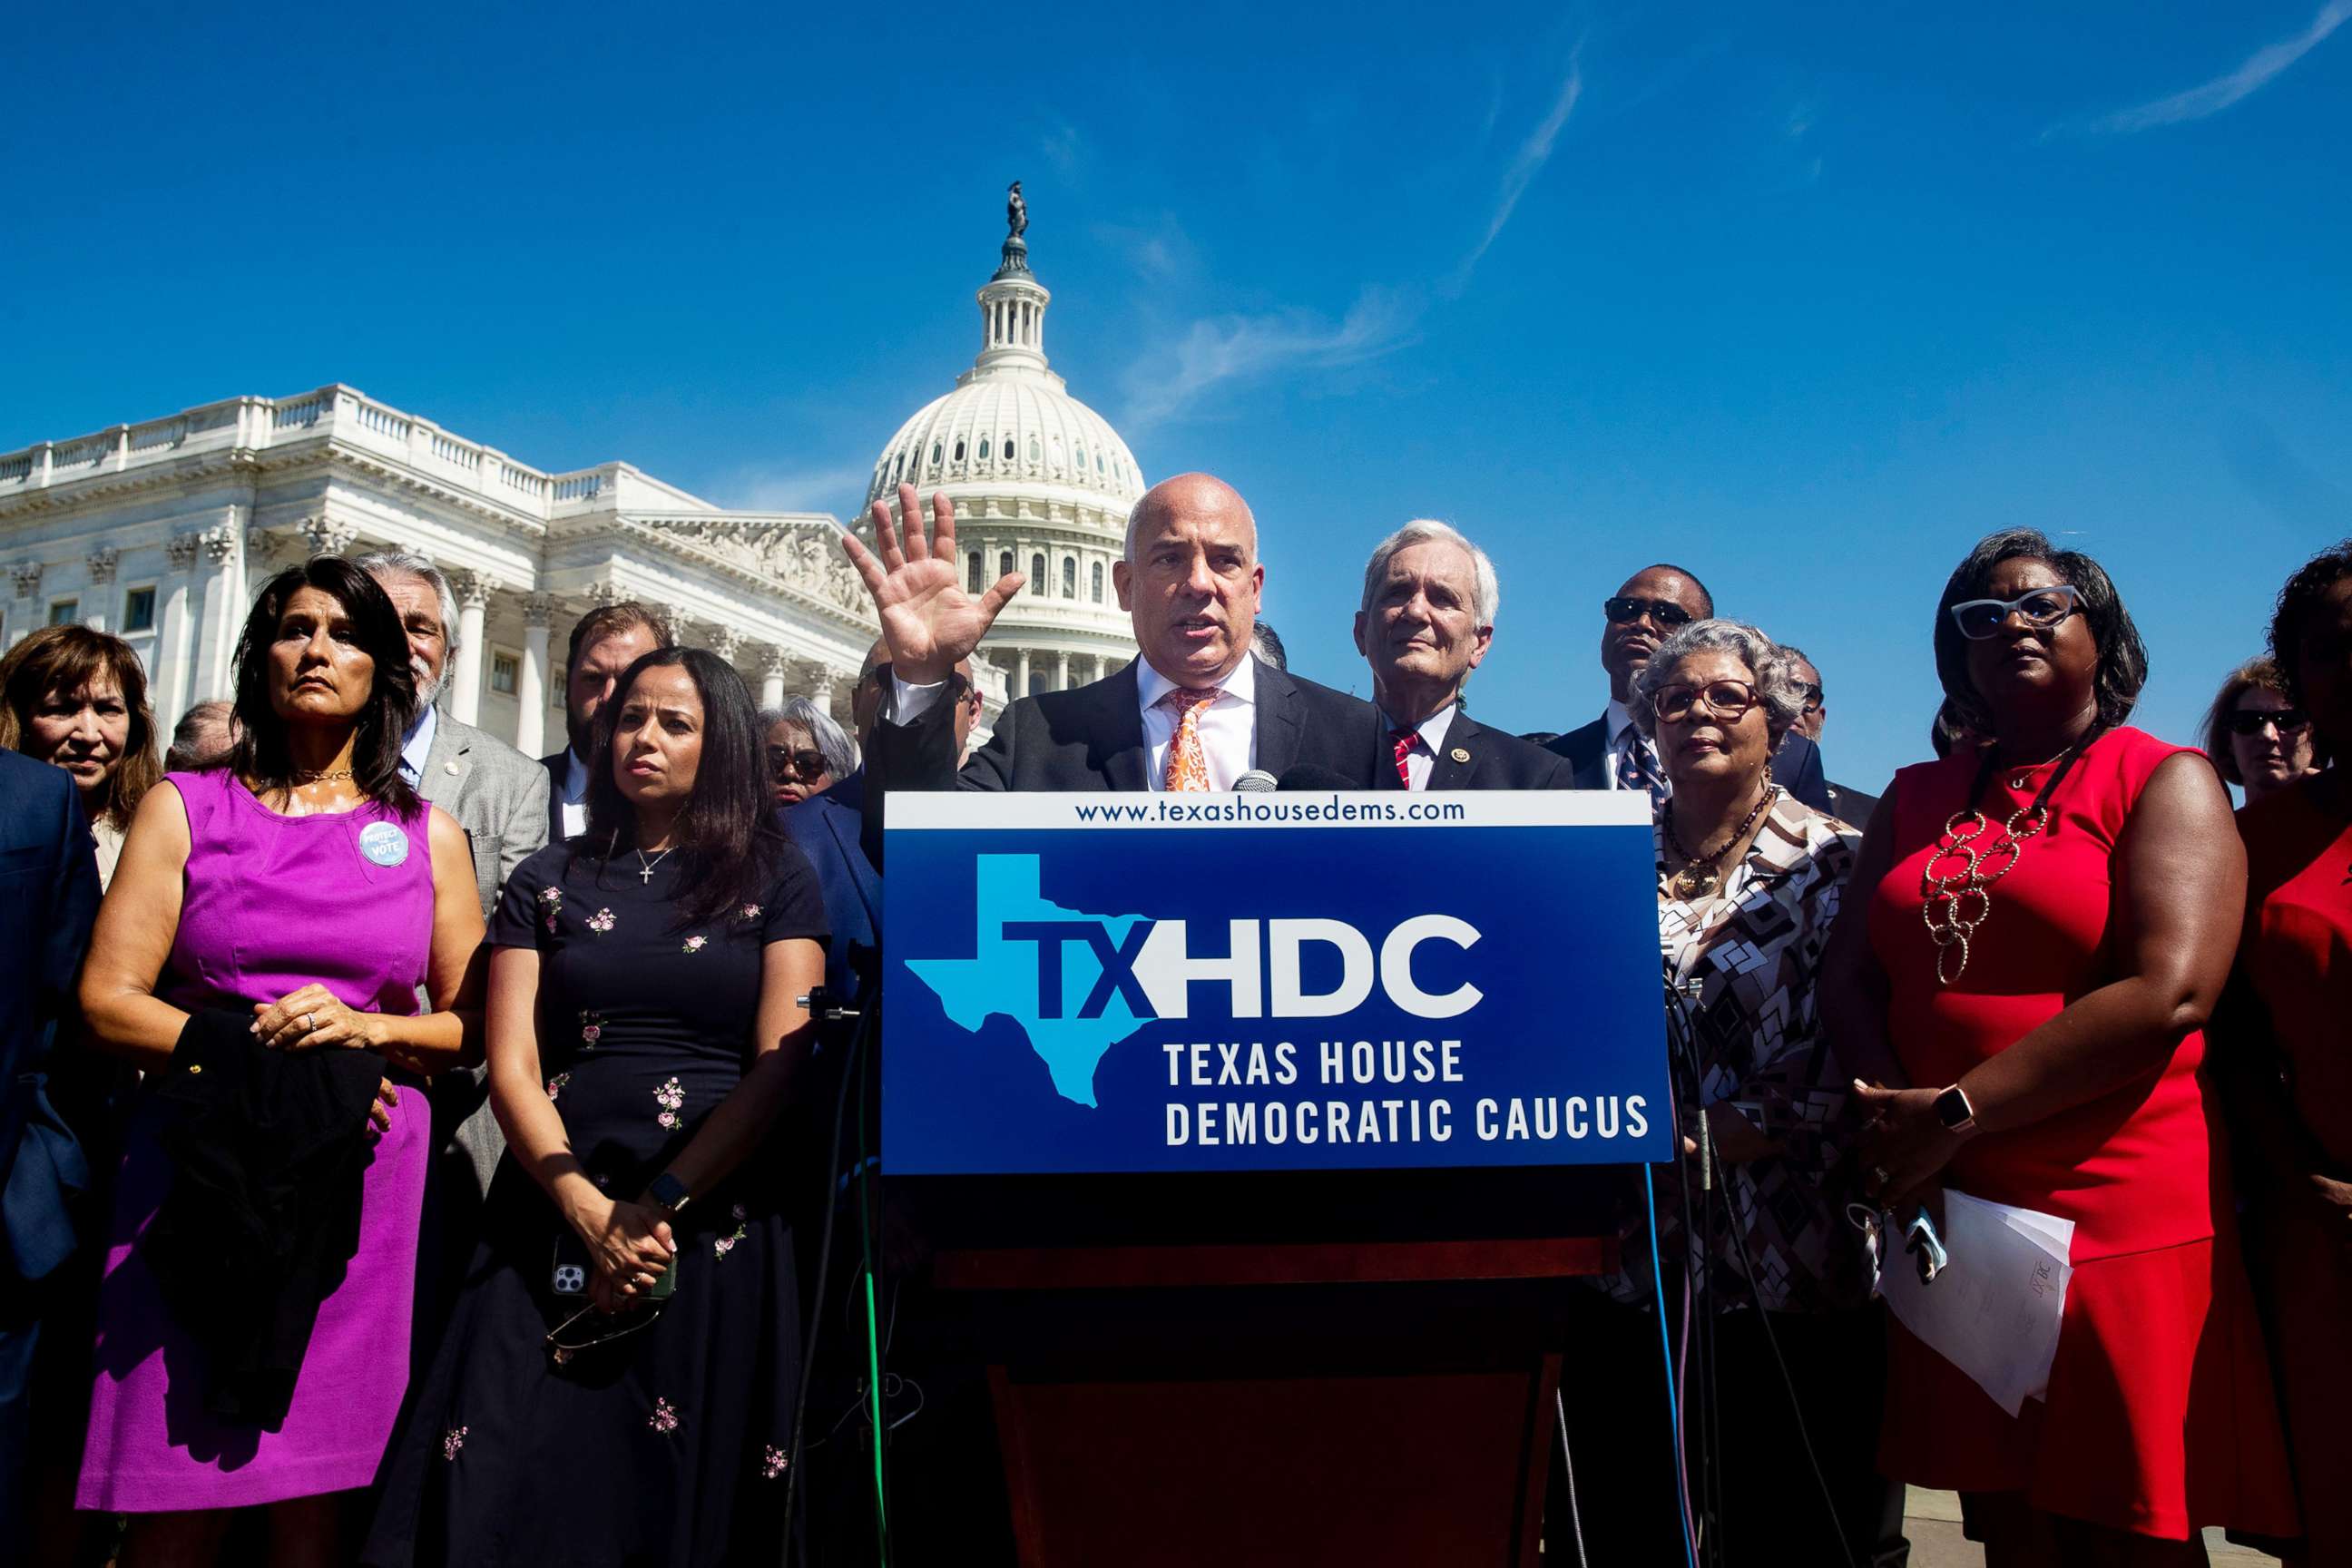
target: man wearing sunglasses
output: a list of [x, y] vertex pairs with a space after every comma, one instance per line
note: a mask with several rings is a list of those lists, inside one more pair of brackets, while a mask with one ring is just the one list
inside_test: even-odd
[[[1807, 703], [1793, 730], [1818, 746], [1826, 724], [1826, 690], [1819, 668], [1801, 648], [1784, 644], [1781, 650], [1791, 659]], [[1866, 828], [1879, 798], [1830, 781], [1824, 784], [1832, 815], [1853, 826]]]
[[[1604, 602], [1600, 661], [1610, 680], [1610, 696], [1601, 716], [1579, 729], [1553, 736], [1528, 735], [1570, 763], [1577, 789], [1645, 789], [1661, 805], [1672, 789], [1651, 742], [1635, 729], [1628, 701], [1634, 682], [1663, 639], [1682, 626], [1716, 615], [1711, 595], [1692, 572], [1671, 563], [1655, 563], [1637, 572]], [[1795, 798], [1825, 812], [1832, 810], [1816, 745], [1793, 729], [1772, 759], [1772, 777]]]

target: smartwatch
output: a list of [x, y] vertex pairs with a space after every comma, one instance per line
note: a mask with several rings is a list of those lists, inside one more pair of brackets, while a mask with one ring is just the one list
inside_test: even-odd
[[1934, 1110], [1941, 1123], [1948, 1131], [1957, 1134], [1969, 1132], [1975, 1126], [1975, 1112], [1964, 1090], [1956, 1083], [1938, 1093], [1933, 1102]]
[[666, 1170], [653, 1178], [646, 1189], [646, 1195], [655, 1204], [667, 1210], [674, 1216], [682, 1213], [691, 1200], [691, 1194], [686, 1184], [672, 1173]]

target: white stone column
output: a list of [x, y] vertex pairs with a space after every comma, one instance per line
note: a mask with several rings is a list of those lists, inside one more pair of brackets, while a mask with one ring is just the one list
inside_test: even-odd
[[151, 673], [151, 700], [159, 730], [168, 731], [189, 706], [194, 624], [189, 604], [198, 545], [197, 535], [183, 533], [172, 537], [165, 545], [171, 577], [164, 595], [158, 631], [156, 663]]
[[446, 710], [460, 722], [470, 724], [478, 722], [483, 668], [486, 605], [499, 585], [495, 578], [486, 574], [462, 571], [448, 574], [460, 605], [457, 668], [448, 684], [449, 697]]
[[95, 630], [107, 631], [120, 552], [115, 547], [103, 547], [90, 552], [86, 562], [90, 585], [84, 596], [82, 623]]
[[550, 626], [553, 608], [552, 596], [543, 594], [526, 595], [522, 602], [525, 623], [523, 656], [517, 683], [518, 717], [515, 747], [529, 757], [542, 755], [548, 697]]
[[1055, 690], [1066, 690], [1070, 689], [1071, 662], [1069, 654], [1066, 651], [1056, 652]]
[[764, 710], [781, 707], [786, 697], [785, 682], [790, 662], [782, 647], [769, 646], [764, 648], [761, 669], [760, 705]]
[[241, 515], [205, 530], [195, 537], [203, 557], [198, 568], [202, 584], [197, 650], [187, 696], [190, 703], [234, 698], [236, 645], [251, 604], [245, 584], [245, 524]]
[[836, 689], [836, 678], [832, 670], [820, 663], [811, 666], [807, 675], [807, 689], [805, 694], [820, 710], [829, 715], [834, 715]]
[[1016, 699], [1027, 696], [1030, 690], [1031, 667], [1031, 652], [1025, 647], [1018, 649], [1015, 689], [1010, 696]]

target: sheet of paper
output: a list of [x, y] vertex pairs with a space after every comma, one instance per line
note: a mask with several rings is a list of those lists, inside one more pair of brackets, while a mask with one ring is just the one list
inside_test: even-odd
[[2025, 1398], [2045, 1396], [2069, 1280], [2073, 1222], [2035, 1211], [1987, 1202], [1947, 1188], [1941, 1234], [1950, 1261], [1931, 1284], [1922, 1283], [1908, 1254], [1889, 1258], [1879, 1284], [1891, 1310], [1910, 1332], [1963, 1371], [2011, 1415], [2018, 1415]]

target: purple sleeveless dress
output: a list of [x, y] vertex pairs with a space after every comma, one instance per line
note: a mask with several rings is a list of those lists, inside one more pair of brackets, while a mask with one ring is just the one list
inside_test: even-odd
[[[275, 1430], [215, 1418], [203, 1408], [201, 1353], [170, 1320], [134, 1240], [157, 1209], [170, 1180], [152, 1101], [139, 1101], [130, 1119], [98, 1314], [97, 1373], [77, 1507], [133, 1513], [246, 1506], [367, 1486], [385, 1448], [407, 1380], [413, 1279], [431, 1121], [422, 1085], [394, 1073], [402, 1092], [364, 1175], [360, 1244], [341, 1285], [321, 1305], [285, 1421]], [[434, 900], [426, 806], [406, 819], [370, 805], [346, 815], [286, 818], [268, 809], [227, 770], [168, 775], [185, 803], [192, 837], [178, 932], [155, 994], [176, 1006], [249, 1009], [316, 981], [353, 1009], [414, 1016], [429, 954]], [[362, 830], [378, 822], [400, 830], [397, 841], [379, 829], [362, 851]]]

